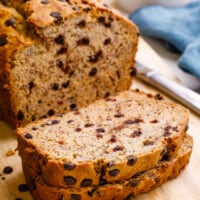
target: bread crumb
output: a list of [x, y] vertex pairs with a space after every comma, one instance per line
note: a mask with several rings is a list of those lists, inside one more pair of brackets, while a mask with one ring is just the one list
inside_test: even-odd
[[9, 149], [6, 154], [7, 157], [15, 155], [16, 151], [11, 149]]

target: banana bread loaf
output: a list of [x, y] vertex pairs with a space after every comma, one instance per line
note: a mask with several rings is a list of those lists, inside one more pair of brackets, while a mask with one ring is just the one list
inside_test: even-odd
[[[24, 128], [18, 129], [19, 143], [19, 152], [23, 160], [28, 161], [35, 168], [40, 169], [45, 181], [52, 186], [58, 186], [67, 187], [70, 185], [77, 187], [83, 184], [86, 179], [92, 185], [100, 185], [105, 182], [111, 182], [130, 178], [139, 171], [146, 170], [153, 167], [164, 157], [168, 155], [175, 154], [181, 145], [188, 119], [188, 110], [179, 105], [175, 104], [164, 99], [159, 95], [154, 96], [137, 91], [129, 90], [102, 100], [97, 101], [85, 108], [67, 113], [64, 115], [42, 120], [28, 125]], [[26, 161], [25, 165], [29, 165]]]
[[131, 86], [132, 78], [135, 74], [134, 59], [137, 48], [138, 38], [138, 31], [136, 26], [110, 9], [99, 1], [91, 0], [75, 0], [71, 1], [45, 0], [15, 1], [10, 0], [6, 1], [0, 1], [8, 6], [0, 5], [0, 83], [0, 97], [4, 99], [0, 101], [0, 109], [3, 115], [3, 119], [8, 121], [17, 127], [22, 126], [32, 121], [66, 111], [74, 110], [80, 107], [83, 107], [96, 100], [127, 89]]
[[36, 170], [31, 168], [26, 165], [23, 166], [27, 183], [33, 196], [35, 200], [65, 200], [63, 199], [70, 200], [100, 200], [104, 199], [109, 200], [129, 200], [142, 193], [150, 191], [154, 188], [159, 186], [168, 180], [177, 177], [183, 169], [188, 164], [189, 160], [192, 150], [193, 142], [191, 136], [185, 136], [183, 143], [176, 156], [167, 157], [163, 160], [155, 167], [149, 170], [138, 173], [134, 176], [129, 179], [124, 181], [120, 181], [110, 184], [106, 184], [101, 186], [93, 187], [83, 187], [78, 189], [71, 187], [66, 188], [58, 187], [51, 187], [44, 183], [42, 176], [36, 172]]

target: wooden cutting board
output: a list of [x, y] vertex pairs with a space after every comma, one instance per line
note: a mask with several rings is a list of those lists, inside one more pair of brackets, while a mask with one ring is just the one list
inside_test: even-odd
[[[189, 127], [189, 134], [193, 136], [194, 140], [194, 147], [190, 163], [187, 167], [179, 177], [166, 183], [162, 186], [146, 194], [140, 196], [135, 199], [140, 200], [196, 200], [200, 199], [200, 143], [200, 117], [195, 115], [191, 112]], [[25, 189], [22, 184], [25, 184], [25, 180], [23, 174], [21, 166], [21, 161], [17, 151], [15, 152], [17, 145], [17, 140], [14, 131], [9, 126], [2, 122], [0, 122], [0, 200], [15, 200], [16, 198], [20, 198], [24, 200], [32, 200], [31, 196], [28, 191], [22, 191], [20, 192], [19, 188]], [[139, 50], [137, 55], [137, 59], [160, 71], [170, 77], [174, 79], [176, 78], [173, 74], [166, 66], [156, 53], [141, 39], [139, 45]], [[138, 79], [133, 82], [133, 88], [140, 88], [140, 89], [148, 92], [157, 93], [158, 91], [139, 81]], [[9, 174], [5, 174], [3, 171], [6, 166], [12, 167], [13, 172]]]

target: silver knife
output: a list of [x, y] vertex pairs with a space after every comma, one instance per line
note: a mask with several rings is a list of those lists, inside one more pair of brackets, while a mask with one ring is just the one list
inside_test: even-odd
[[200, 95], [195, 92], [176, 82], [153, 70], [147, 67], [141, 63], [137, 61], [136, 60], [137, 72], [137, 77], [147, 83], [148, 83], [163, 92], [170, 96], [181, 103], [186, 107], [187, 107], [193, 111], [197, 114], [200, 115]]

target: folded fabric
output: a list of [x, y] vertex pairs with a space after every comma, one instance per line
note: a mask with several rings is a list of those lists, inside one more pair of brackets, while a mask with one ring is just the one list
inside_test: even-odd
[[168, 42], [177, 48], [182, 54], [177, 64], [185, 71], [190, 73], [194, 75], [200, 79], [200, 1], [195, 1], [183, 7], [173, 8], [166, 7], [155, 5], [144, 7], [138, 10], [130, 15], [130, 19], [137, 24], [142, 34], [162, 39]]

